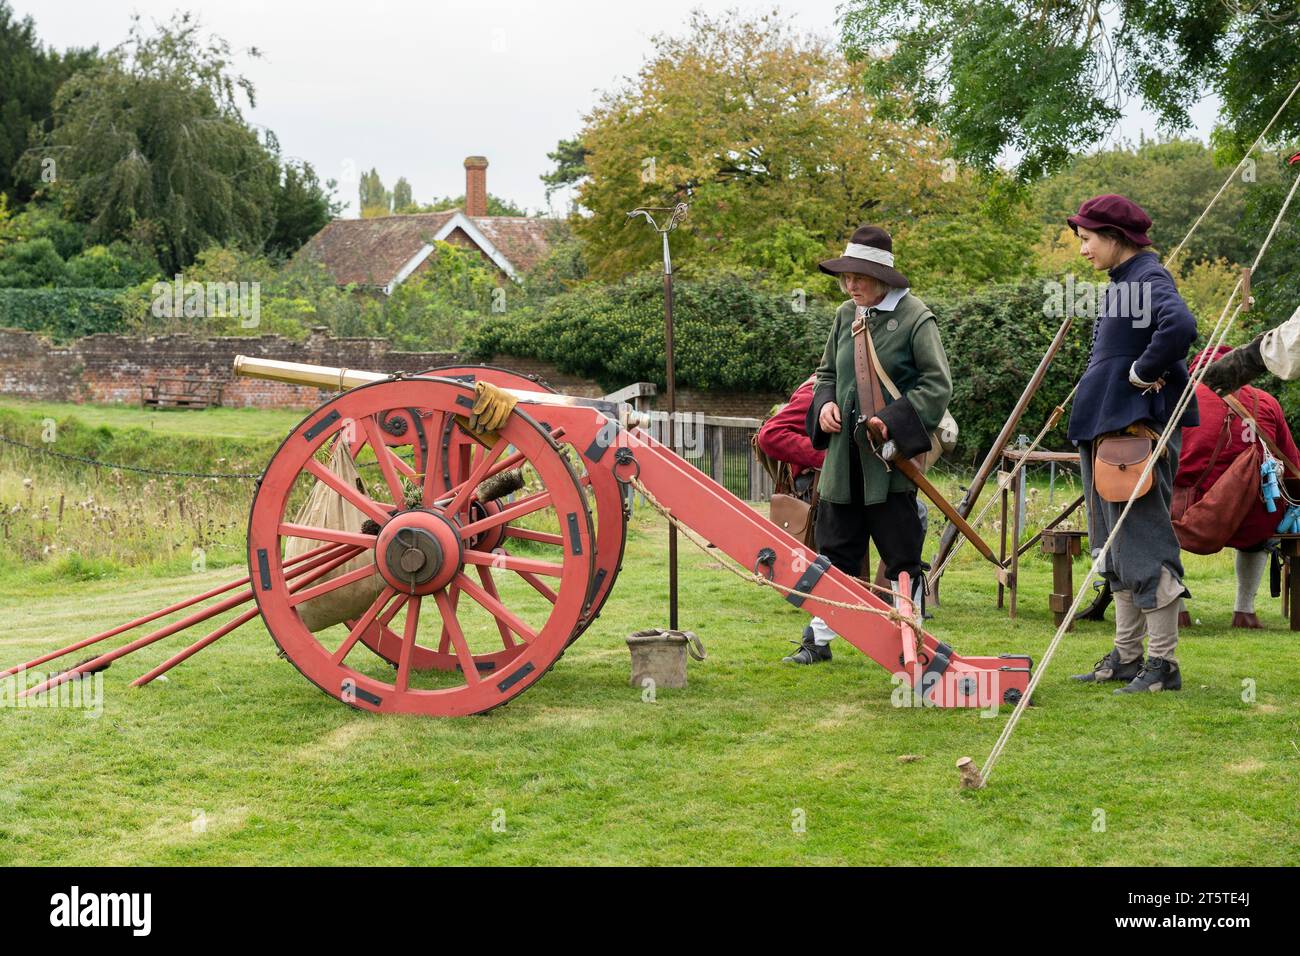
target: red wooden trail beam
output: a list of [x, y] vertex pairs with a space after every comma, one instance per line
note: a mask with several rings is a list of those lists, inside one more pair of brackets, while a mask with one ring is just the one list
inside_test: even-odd
[[[87, 671], [96, 670], [141, 648], [247, 602], [253, 595], [252, 590], [246, 590], [136, 640], [54, 676], [22, 692], [19, 697], [27, 697], [57, 686]], [[325, 562], [325, 571], [329, 570], [350, 560], [360, 552], [360, 548], [339, 545], [334, 551], [321, 555], [311, 563]], [[307, 570], [298, 568], [295, 573]]]
[[[255, 607], [238, 616], [131, 682], [132, 686], [143, 686], [177, 665], [249, 621], [259, 616], [259, 610]], [[320, 561], [302, 567], [291, 573], [290, 577], [309, 575], [301, 580], [295, 581], [292, 591], [299, 591], [345, 561], [331, 561], [332, 555], [324, 555]], [[328, 562], [327, 566], [316, 569], [318, 565]]]
[[[245, 577], [167, 606], [118, 626], [55, 651], [44, 654], [25, 663], [14, 666], [0, 673], [0, 679], [19, 673], [137, 627], [249, 583], [250, 577]], [[327, 545], [311, 550], [290, 560], [286, 565], [296, 564], [331, 550], [332, 546]], [[252, 598], [250, 593], [244, 600]]]

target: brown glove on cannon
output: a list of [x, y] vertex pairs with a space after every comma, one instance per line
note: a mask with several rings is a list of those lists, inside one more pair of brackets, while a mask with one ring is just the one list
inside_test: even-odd
[[487, 447], [493, 447], [499, 439], [499, 429], [505, 424], [517, 403], [517, 399], [501, 388], [483, 381], [478, 381], [475, 385], [475, 400], [469, 417], [457, 415], [456, 419], [465, 430], [481, 444]]

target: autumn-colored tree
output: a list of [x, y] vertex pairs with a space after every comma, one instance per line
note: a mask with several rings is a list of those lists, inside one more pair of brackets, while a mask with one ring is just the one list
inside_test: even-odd
[[928, 279], [959, 287], [1020, 274], [1033, 258], [1027, 253], [1038, 232], [1021, 208], [1010, 208], [1011, 227], [991, 222], [982, 206], [987, 193], [981, 182], [946, 158], [944, 143], [934, 132], [907, 120], [881, 121], [854, 68], [825, 40], [800, 34], [777, 14], [753, 16], [732, 12], [716, 17], [695, 11], [683, 36], [655, 36], [653, 53], [636, 78], [602, 96], [579, 135], [586, 178], [581, 180], [577, 200], [588, 214], [575, 217], [574, 228], [587, 245], [588, 261], [596, 278], [617, 277], [658, 263], [659, 240], [643, 221], [627, 219], [627, 212], [638, 206], [667, 206], [689, 199], [691, 213], [673, 235], [674, 259], [686, 273], [737, 266], [763, 269], [780, 283], [830, 291], [831, 285], [816, 273], [816, 261], [840, 250], [855, 226], [868, 220], [891, 230], [900, 264], [920, 291]]

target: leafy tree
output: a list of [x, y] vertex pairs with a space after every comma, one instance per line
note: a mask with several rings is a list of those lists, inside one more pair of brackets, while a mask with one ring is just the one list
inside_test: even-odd
[[[523, 217], [527, 216], [526, 210], [510, 201], [489, 193], [487, 197], [487, 216], [506, 216]], [[426, 205], [418, 206], [418, 212], [436, 212], [454, 209], [465, 210], [465, 196], [462, 194], [456, 197], [444, 197], [436, 199]]]
[[[1252, 279], [1252, 291], [1257, 303], [1249, 313], [1243, 313], [1238, 321], [1243, 337], [1276, 325], [1290, 316], [1300, 304], [1300, 203], [1294, 203], [1280, 226]], [[1245, 208], [1237, 226], [1246, 238], [1249, 254], [1238, 262], [1250, 265], [1258, 251], [1300, 169], [1285, 166], [1284, 154], [1275, 154], [1262, 161], [1260, 181], [1248, 191]], [[1300, 384], [1286, 390], [1289, 396], [1300, 400]]]
[[[579, 203], [592, 214], [573, 218], [575, 233], [587, 243], [589, 267], [597, 278], [613, 278], [658, 264], [660, 240], [644, 221], [626, 217], [635, 206], [668, 206], [690, 199], [690, 214], [673, 235], [674, 262], [686, 273], [722, 267], [768, 268], [783, 282], [828, 293], [834, 288], [816, 272], [816, 260], [840, 251], [853, 228], [866, 220], [886, 226], [893, 234], [900, 265], [923, 294], [928, 282], [977, 283], [1021, 269], [1037, 231], [1025, 228], [1026, 210], [991, 205], [989, 192], [976, 177], [948, 161], [941, 137], [911, 121], [881, 121], [877, 105], [861, 92], [860, 72], [822, 40], [800, 35], [776, 15], [752, 17], [732, 12], [717, 19], [696, 11], [683, 36], [655, 36], [655, 52], [634, 80], [603, 95], [579, 134], [588, 175], [579, 188]], [[953, 256], [959, 233], [988, 250]], [[1007, 218], [1018, 221], [1014, 228], [1002, 228]]]
[[418, 273], [395, 288], [382, 307], [375, 333], [387, 338], [396, 348], [409, 350], [457, 348], [465, 335], [483, 321], [493, 308], [494, 298], [500, 300], [495, 272], [486, 265], [479, 253], [444, 242], [437, 242], [435, 252]]
[[147, 281], [151, 282], [159, 276], [158, 264], [147, 250], [118, 241], [108, 246], [98, 245], [89, 248], [67, 261], [62, 285], [70, 287], [108, 289], [131, 287]]
[[41, 288], [62, 285], [65, 275], [65, 263], [49, 238], [40, 238], [14, 243], [5, 247], [3, 256], [0, 256], [0, 288]]
[[405, 178], [401, 177], [394, 186], [392, 197], [392, 208], [395, 213], [406, 212], [413, 204], [411, 186]]
[[[1119, 119], [1126, 101], [1137, 98], [1158, 115], [1161, 128], [1176, 132], [1190, 127], [1189, 109], [1209, 90], [1222, 99], [1218, 143], [1234, 160], [1259, 133], [1297, 81], [1295, 50], [1300, 44], [1300, 23], [1294, 0], [1259, 0], [1250, 4], [1197, 0], [1179, 3], [1174, 0], [996, 0], [849, 0], [841, 16], [843, 46], [849, 58], [864, 64], [865, 90], [879, 99], [885, 116], [907, 113], [943, 131], [960, 159], [989, 171], [1005, 153], [1018, 156], [1018, 177], [1027, 182], [1065, 164], [1071, 155], [1101, 143]], [[1300, 131], [1300, 100], [1292, 100], [1274, 132], [1280, 137]]]
[[76, 73], [57, 91], [53, 126], [44, 143], [59, 163], [57, 191], [75, 218], [88, 223], [88, 240], [99, 243], [125, 237], [151, 241], [165, 272], [186, 267], [199, 250], [214, 243], [233, 242], [260, 249], [274, 227], [278, 166], [275, 156], [242, 118], [240, 96], [254, 105], [252, 82], [232, 72], [232, 53], [225, 39], [201, 37], [196, 19], [182, 13], [150, 35], [144, 33], [137, 18], [126, 42], [110, 51], [97, 66]]
[[276, 195], [274, 225], [265, 247], [267, 252], [275, 256], [287, 258], [339, 214], [342, 205], [333, 199], [336, 183], [330, 179], [322, 186], [313, 167], [305, 161], [284, 162]]
[[[1045, 223], [1059, 228], [1084, 199], [1102, 193], [1121, 193], [1138, 202], [1153, 218], [1151, 237], [1165, 254], [1173, 251], [1220, 188], [1229, 170], [1215, 165], [1213, 150], [1193, 139], [1145, 140], [1136, 146], [1125, 145], [1073, 159], [1061, 171], [1034, 184], [1033, 195]], [[1252, 171], [1232, 183], [1203, 221], [1180, 256], [1184, 262], [1206, 258], [1245, 263], [1253, 254], [1254, 242], [1240, 227], [1248, 196], [1263, 183], [1276, 183], [1281, 177], [1275, 158], [1261, 157]]]
[[[1219, 319], [1233, 289], [1240, 277], [1240, 269], [1225, 259], [1199, 260], [1186, 265], [1178, 279], [1179, 292], [1197, 319], [1203, 345]], [[1230, 340], [1240, 344], [1248, 338], [1239, 326]]]
[[[28, 144], [31, 131], [46, 132], [50, 120], [55, 93], [61, 83], [77, 70], [91, 66], [98, 57], [96, 48], [68, 50], [62, 54], [43, 48], [37, 39], [34, 22], [30, 16], [17, 20], [9, 0], [0, 0], [0, 193], [7, 193], [17, 202], [27, 201], [33, 193], [33, 181], [19, 181], [14, 174], [14, 167]], [[40, 185], [40, 173], [57, 176], [57, 168], [44, 164], [39, 167], [35, 184]]]
[[540, 301], [573, 288], [587, 277], [588, 272], [583, 243], [574, 236], [571, 225], [563, 220], [553, 220], [548, 229], [548, 252], [546, 257], [529, 269], [523, 279], [525, 298], [530, 301]]
[[587, 152], [578, 137], [560, 140], [555, 151], [547, 153], [547, 158], [555, 164], [555, 169], [543, 174], [539, 177], [546, 186], [546, 194], [548, 201], [554, 192], [563, 187], [575, 185], [587, 176], [586, 162]]
[[370, 172], [362, 174], [359, 185], [359, 206], [361, 217], [366, 218], [385, 216], [392, 212], [392, 195], [384, 186], [376, 169], [372, 168]]
[[32, 202], [23, 207], [20, 212], [10, 217], [7, 222], [0, 220], [0, 250], [8, 243], [41, 238], [50, 239], [61, 258], [68, 260], [80, 253], [85, 245], [85, 228], [83, 224], [69, 221], [60, 216], [58, 208], [51, 204]]

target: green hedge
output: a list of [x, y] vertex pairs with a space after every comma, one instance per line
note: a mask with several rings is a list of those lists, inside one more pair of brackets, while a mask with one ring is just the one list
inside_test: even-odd
[[[790, 390], [806, 377], [819, 361], [835, 306], [810, 300], [804, 312], [794, 312], [789, 300], [766, 293], [742, 277], [725, 276], [703, 281], [679, 282], [675, 288], [675, 350], [677, 381], [680, 386], [724, 390]], [[654, 279], [638, 279], [614, 285], [588, 287], [558, 296], [538, 306], [492, 317], [470, 335], [469, 350], [481, 359], [500, 354], [534, 357], [554, 363], [562, 371], [591, 378], [610, 390], [641, 380], [664, 384], [662, 283]], [[952, 410], [961, 428], [960, 457], [973, 459], [991, 444], [1059, 327], [1060, 320], [1043, 314], [1045, 295], [1041, 281], [988, 287], [973, 295], [926, 300], [938, 319], [954, 378]], [[1065, 398], [1087, 362], [1092, 320], [1078, 319], [1016, 433], [1036, 434], [1056, 404]], [[1050, 436], [1043, 447], [1066, 448], [1064, 422]]]
[[[809, 300], [806, 306], [766, 293], [745, 277], [721, 276], [701, 281], [681, 281], [675, 284], [674, 319], [675, 378], [681, 387], [727, 390], [788, 391], [806, 377], [819, 359], [833, 317], [834, 307]], [[563, 372], [591, 378], [611, 390], [639, 380], [665, 385], [663, 295], [661, 279], [639, 278], [613, 285], [584, 287], [552, 298], [543, 303], [488, 317], [466, 340], [465, 351], [482, 358], [503, 354], [532, 357], [552, 362]]]
[[[967, 296], [926, 301], [937, 317], [953, 377], [954, 389], [950, 408], [961, 429], [959, 456], [972, 459], [988, 450], [1058, 330], [1062, 319], [1044, 315], [1045, 294], [1041, 280], [1018, 284], [991, 286]], [[1064, 400], [1086, 366], [1091, 340], [1092, 318], [1077, 318], [1012, 438], [1020, 434], [1036, 435], [1058, 403]], [[1066, 416], [1044, 440], [1043, 449], [1072, 450], [1065, 437], [1068, 412]]]
[[128, 327], [128, 309], [124, 302], [121, 289], [49, 288], [45, 289], [0, 289], [0, 327], [22, 329], [43, 333], [60, 342], [99, 332], [122, 332]]

